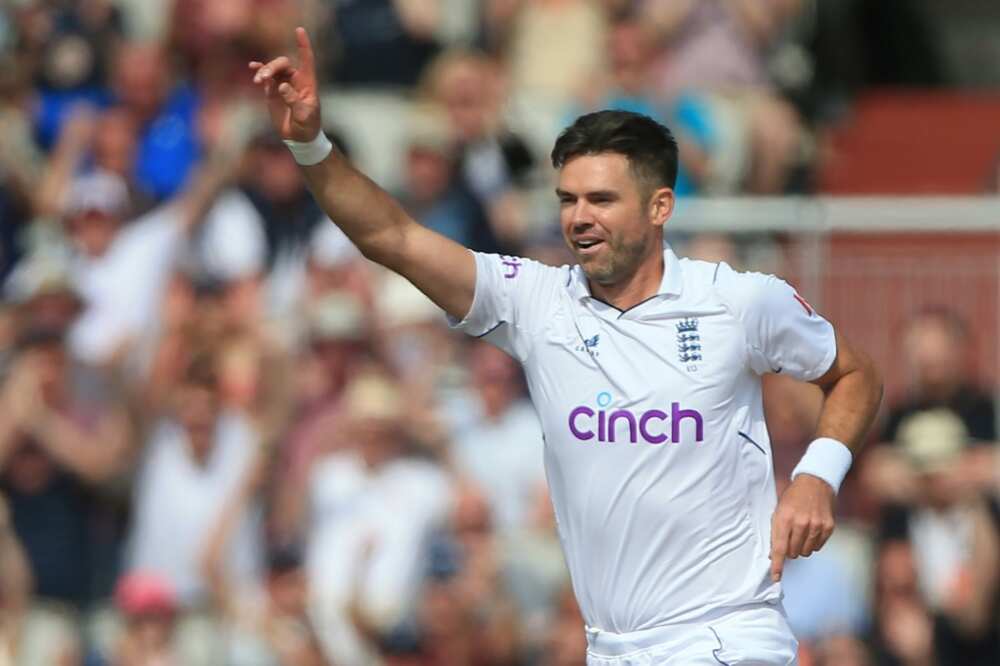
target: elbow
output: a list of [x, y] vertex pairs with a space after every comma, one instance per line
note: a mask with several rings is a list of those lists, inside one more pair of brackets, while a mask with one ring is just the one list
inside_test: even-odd
[[856, 370], [864, 385], [868, 390], [873, 410], [877, 410], [882, 403], [882, 398], [885, 392], [885, 385], [882, 379], [882, 374], [875, 363], [869, 355], [860, 351], [857, 354], [857, 365]]
[[395, 271], [399, 272], [405, 253], [408, 231], [408, 226], [404, 220], [398, 222], [358, 240], [357, 245], [358, 249], [365, 258], [373, 262]]
[[881, 372], [869, 355], [863, 353], [861, 356], [861, 368], [866, 379], [866, 383], [870, 386], [876, 408], [880, 405], [884, 396], [884, 381]]

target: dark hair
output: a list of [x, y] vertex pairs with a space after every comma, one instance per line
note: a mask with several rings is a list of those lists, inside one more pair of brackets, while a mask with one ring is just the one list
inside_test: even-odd
[[551, 154], [552, 165], [558, 169], [571, 159], [581, 155], [592, 155], [609, 152], [624, 155], [628, 160], [633, 174], [650, 192], [661, 187], [675, 188], [678, 168], [678, 148], [676, 140], [669, 129], [648, 116], [628, 111], [604, 110], [580, 116], [559, 135]]

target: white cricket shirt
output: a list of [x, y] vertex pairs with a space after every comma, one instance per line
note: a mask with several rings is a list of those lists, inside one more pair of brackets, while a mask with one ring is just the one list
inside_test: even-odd
[[475, 253], [477, 272], [474, 302], [466, 318], [453, 326], [496, 344], [522, 362], [545, 437], [545, 465], [559, 533], [578, 602], [588, 626], [621, 634], [696, 619], [708, 611], [776, 599], [781, 587], [769, 580], [770, 521], [776, 502], [770, 444], [763, 413], [760, 374], [777, 371], [806, 381], [818, 378], [831, 366], [837, 352], [833, 328], [784, 282], [770, 275], [736, 272], [727, 265], [680, 259], [665, 247], [665, 272], [658, 294], [623, 312], [592, 297], [580, 266], [555, 268], [521, 258]]

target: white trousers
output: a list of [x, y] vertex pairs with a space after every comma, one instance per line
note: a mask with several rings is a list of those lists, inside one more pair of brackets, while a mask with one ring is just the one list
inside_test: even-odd
[[780, 603], [764, 603], [710, 615], [701, 621], [685, 624], [677, 624], [624, 634], [617, 634], [587, 627], [587, 666], [796, 666], [798, 644], [788, 624], [783, 608]]

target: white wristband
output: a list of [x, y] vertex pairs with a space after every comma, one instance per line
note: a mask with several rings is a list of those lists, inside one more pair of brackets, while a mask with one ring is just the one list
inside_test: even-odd
[[310, 166], [315, 165], [321, 162], [329, 155], [333, 148], [333, 145], [323, 131], [321, 130], [314, 139], [308, 142], [302, 142], [291, 140], [284, 140], [284, 142], [293, 155], [293, 157], [298, 164], [304, 166]]
[[809, 446], [805, 454], [793, 470], [791, 476], [792, 481], [799, 475], [805, 473], [821, 478], [831, 486], [836, 494], [853, 461], [853, 456], [849, 448], [838, 440], [823, 437], [814, 440]]

